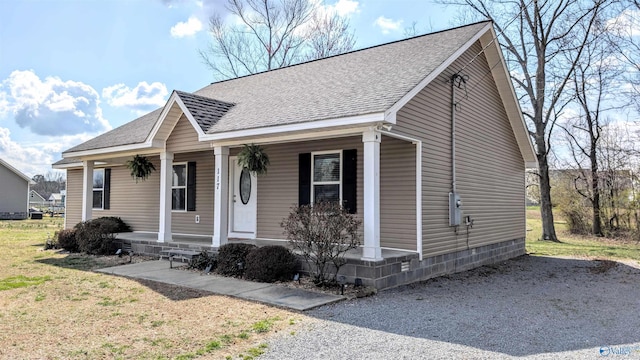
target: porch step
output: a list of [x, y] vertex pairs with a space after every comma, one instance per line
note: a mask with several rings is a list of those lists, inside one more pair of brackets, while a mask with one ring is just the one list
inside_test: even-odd
[[176, 249], [169, 249], [160, 251], [160, 259], [167, 256], [170, 261], [170, 268], [172, 268], [172, 262], [175, 257], [180, 257], [181, 261], [193, 259], [194, 256], [199, 256], [200, 252], [192, 250]]

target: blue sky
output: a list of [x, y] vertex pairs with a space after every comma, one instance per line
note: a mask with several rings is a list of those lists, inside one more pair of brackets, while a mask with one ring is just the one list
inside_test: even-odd
[[[214, 11], [225, 15], [224, 0], [135, 0], [77, 1], [0, 1], [0, 157], [30, 176], [51, 171], [51, 163], [61, 158], [61, 151], [125, 123], [164, 104], [172, 90], [195, 91], [213, 82], [213, 76], [200, 59], [197, 51], [208, 45], [207, 22]], [[453, 10], [424, 0], [325, 0], [324, 5], [332, 8], [348, 17], [357, 39], [356, 49], [400, 39], [405, 28], [417, 21], [419, 32], [429, 32], [453, 26]]]

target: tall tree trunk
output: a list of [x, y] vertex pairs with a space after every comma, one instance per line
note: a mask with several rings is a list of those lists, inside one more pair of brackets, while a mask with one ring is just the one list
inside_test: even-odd
[[597, 143], [595, 143], [593, 135], [592, 136], [592, 141], [590, 154], [591, 170], [592, 209], [593, 211], [593, 234], [597, 236], [602, 236], [601, 218], [600, 209], [600, 194], [598, 174], [597, 152], [596, 149]]
[[543, 137], [536, 136], [536, 140], [538, 148], [537, 155], [539, 166], [540, 202], [540, 207], [542, 223], [542, 240], [547, 240], [557, 242], [559, 242], [556, 235], [554, 224], [554, 218], [552, 208], [551, 195], [550, 191], [551, 187], [550, 183], [549, 170], [546, 147], [546, 142]]

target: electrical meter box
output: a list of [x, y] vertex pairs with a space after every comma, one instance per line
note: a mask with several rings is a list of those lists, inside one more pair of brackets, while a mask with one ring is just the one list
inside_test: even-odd
[[459, 226], [461, 222], [462, 214], [462, 203], [459, 194], [451, 192], [449, 194], [449, 214], [450, 226]]

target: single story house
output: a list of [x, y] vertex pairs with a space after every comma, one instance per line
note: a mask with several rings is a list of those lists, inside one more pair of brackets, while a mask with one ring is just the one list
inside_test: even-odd
[[[171, 246], [216, 248], [230, 241], [286, 242], [280, 224], [293, 206], [328, 199], [339, 201], [363, 221], [363, 244], [357, 255], [351, 255], [343, 274], [350, 280], [357, 279], [382, 289], [524, 254], [525, 230], [525, 168], [536, 166], [536, 157], [491, 22], [481, 22], [239, 78], [214, 83], [194, 92], [173, 91], [165, 106], [66, 151], [54, 168], [67, 170], [66, 227], [73, 227], [77, 222], [101, 216], [120, 216], [135, 232], [122, 238], [140, 251], [152, 253]], [[237, 165], [236, 155], [245, 143], [262, 145], [272, 161], [266, 176], [255, 177]], [[157, 169], [145, 182], [134, 182], [125, 163], [135, 155], [147, 156]]]
[[61, 192], [59, 193], [52, 193], [49, 198], [48, 201], [50, 206], [55, 207], [63, 207], [65, 203], [66, 194], [66, 190], [61, 190]]
[[49, 202], [41, 195], [36, 191], [31, 189], [29, 197], [29, 207], [33, 208], [44, 209]]
[[0, 159], [0, 220], [7, 219], [18, 220], [27, 219], [29, 202], [30, 185], [34, 184], [30, 178], [2, 159]]

